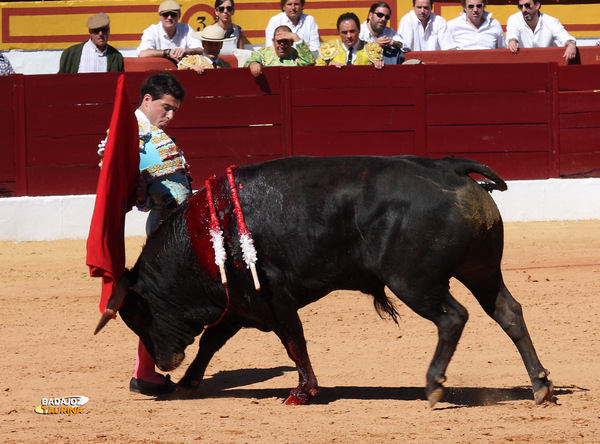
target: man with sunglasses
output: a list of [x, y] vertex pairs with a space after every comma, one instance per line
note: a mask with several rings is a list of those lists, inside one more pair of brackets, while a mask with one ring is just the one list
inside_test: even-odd
[[432, 12], [434, 0], [413, 0], [413, 8], [401, 18], [398, 28], [398, 33], [402, 36], [404, 52], [413, 51], [425, 51], [448, 50], [456, 49], [451, 33], [448, 29], [446, 20], [442, 17]]
[[505, 48], [506, 44], [502, 27], [498, 20], [492, 18], [492, 13], [485, 11], [487, 0], [462, 0], [462, 6], [464, 11], [460, 13], [460, 16], [448, 22], [448, 26], [450, 30], [457, 49], [461, 50]]
[[379, 44], [383, 49], [382, 58], [386, 64], [397, 64], [402, 62], [400, 59], [403, 43], [400, 35], [387, 25], [392, 13], [391, 8], [387, 3], [380, 1], [371, 5], [367, 20], [361, 24], [359, 36], [360, 40]]
[[90, 35], [90, 39], [82, 43], [67, 48], [61, 55], [59, 66], [59, 73], [113, 72], [118, 72], [123, 71], [123, 56], [118, 50], [108, 44], [108, 40], [110, 35], [110, 20], [107, 14], [103, 13], [98, 13], [89, 17], [86, 24]]
[[517, 53], [520, 48], [564, 46], [566, 47], [563, 57], [566, 61], [574, 59], [576, 55], [576, 39], [568, 33], [558, 19], [540, 12], [541, 4], [540, 0], [518, 0], [518, 7], [520, 11], [508, 17], [506, 37], [508, 42], [507, 48], [513, 53]]
[[158, 11], [160, 19], [159, 23], [151, 25], [144, 30], [137, 52], [138, 57], [163, 57], [177, 63], [185, 56], [203, 53], [202, 43], [191, 35], [195, 32], [188, 24], [180, 23], [179, 20], [181, 16], [181, 7], [177, 1], [173, 0], [165, 0], [160, 5]]

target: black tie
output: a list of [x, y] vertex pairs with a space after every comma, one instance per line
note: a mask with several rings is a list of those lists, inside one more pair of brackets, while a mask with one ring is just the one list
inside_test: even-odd
[[216, 60], [212, 62], [214, 68], [217, 68], [217, 61]]
[[352, 65], [352, 55], [353, 47], [350, 47], [348, 50], [348, 56], [346, 65]]

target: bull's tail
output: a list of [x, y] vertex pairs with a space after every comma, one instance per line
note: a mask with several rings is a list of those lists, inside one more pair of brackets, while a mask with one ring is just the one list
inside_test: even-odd
[[479, 182], [479, 184], [484, 189], [489, 192], [493, 190], [498, 190], [503, 191], [507, 190], [507, 186], [505, 182], [496, 172], [486, 165], [471, 159], [464, 158], [452, 157], [451, 159], [453, 164], [454, 170], [457, 174], [465, 176], [471, 173], [476, 173], [492, 181], [487, 181]]
[[399, 315], [394, 304], [388, 297], [385, 293], [384, 287], [379, 287], [381, 288], [374, 289], [370, 292], [374, 298], [373, 301], [376, 311], [381, 318], [388, 316], [398, 325], [398, 317]]

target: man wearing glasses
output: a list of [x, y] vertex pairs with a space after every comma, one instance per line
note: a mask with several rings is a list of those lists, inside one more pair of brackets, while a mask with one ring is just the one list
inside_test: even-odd
[[566, 46], [566, 49], [562, 57], [567, 61], [572, 60], [576, 55], [576, 39], [567, 32], [559, 20], [546, 14], [540, 12], [541, 4], [540, 0], [518, 0], [518, 7], [520, 11], [510, 16], [507, 22], [507, 30], [506, 37], [508, 41], [508, 49], [513, 53], [517, 53], [520, 47], [526, 48], [539, 47]]
[[160, 5], [158, 11], [160, 19], [159, 23], [151, 25], [144, 30], [137, 52], [138, 57], [163, 57], [177, 63], [185, 56], [203, 53], [201, 42], [192, 36], [193, 30], [188, 24], [178, 23], [181, 16], [181, 8], [178, 2], [174, 0], [165, 0]]
[[107, 44], [110, 34], [110, 18], [104, 13], [99, 13], [92, 16], [88, 19], [86, 24], [89, 30], [90, 39], [85, 42], [67, 48], [61, 55], [59, 67], [59, 73], [113, 72], [123, 71], [123, 57], [121, 53], [113, 47]]
[[413, 8], [401, 18], [398, 29], [398, 33], [402, 36], [404, 52], [413, 51], [425, 51], [448, 50], [456, 49], [451, 33], [448, 29], [446, 20], [442, 17], [432, 12], [434, 0], [413, 0]]
[[386, 64], [397, 64], [402, 62], [399, 59], [403, 45], [401, 37], [398, 33], [386, 25], [391, 17], [391, 7], [386, 3], [381, 1], [373, 4], [370, 9], [367, 20], [361, 24], [359, 36], [360, 40], [379, 44], [383, 49], [383, 59]]
[[484, 10], [488, 0], [462, 0], [462, 6], [464, 9], [460, 16], [448, 22], [448, 26], [450, 30], [457, 49], [462, 50], [505, 48], [505, 40], [502, 27], [498, 20], [492, 18], [492, 14]]

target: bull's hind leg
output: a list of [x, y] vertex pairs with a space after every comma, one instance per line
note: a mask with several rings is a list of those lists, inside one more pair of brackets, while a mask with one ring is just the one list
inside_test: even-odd
[[446, 380], [445, 373], [451, 359], [455, 351], [465, 325], [468, 319], [468, 311], [450, 294], [447, 285], [430, 289], [423, 293], [413, 291], [419, 285], [394, 287], [394, 285], [388, 286], [400, 299], [419, 315], [435, 323], [438, 330], [438, 343], [426, 377], [426, 395], [431, 408], [442, 398], [444, 393], [443, 384]]
[[183, 392], [193, 390], [199, 387], [203, 379], [208, 364], [216, 352], [232, 337], [240, 330], [240, 326], [232, 326], [225, 323], [220, 323], [207, 329], [200, 338], [198, 354], [187, 370], [183, 378], [178, 383], [178, 390]]
[[523, 316], [521, 306], [512, 296], [500, 277], [500, 291], [472, 288], [470, 289], [488, 315], [494, 319], [503, 329], [515, 344], [522, 358], [531, 381], [535, 402], [539, 404], [552, 399], [554, 387], [548, 376], [549, 372], [543, 367], [538, 357], [529, 334]]

